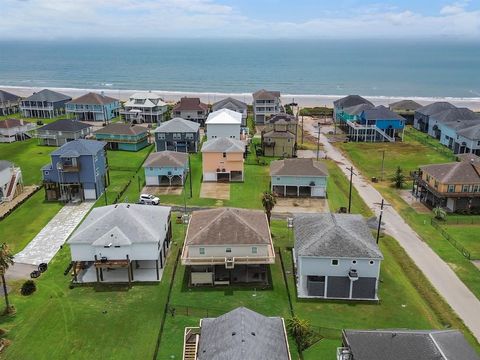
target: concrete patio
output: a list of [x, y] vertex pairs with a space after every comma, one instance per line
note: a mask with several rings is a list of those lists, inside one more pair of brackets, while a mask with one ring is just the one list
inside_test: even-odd
[[[133, 273], [134, 277], [132, 282], [159, 282], [161, 281], [164, 269], [159, 269], [159, 279], [157, 280], [155, 265], [155, 261], [139, 261], [141, 268], [133, 268]], [[103, 281], [99, 281], [102, 283], [128, 283], [128, 274], [126, 268], [107, 269], [103, 271]], [[93, 264], [81, 272], [77, 276], [77, 283], [96, 283], [97, 281], [95, 267]]]
[[222, 200], [230, 200], [230, 183], [212, 183], [208, 182], [208, 183], [203, 182], [201, 185], [200, 198], [210, 198]]

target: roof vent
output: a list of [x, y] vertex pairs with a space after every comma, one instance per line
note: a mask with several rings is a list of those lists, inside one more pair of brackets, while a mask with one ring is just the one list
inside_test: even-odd
[[235, 336], [236, 334], [236, 332], [232, 332], [232, 336]]
[[256, 336], [255, 332], [251, 332], [252, 337], [253, 336]]
[[128, 203], [126, 207], [129, 208], [130, 207], [130, 203], [129, 205]]

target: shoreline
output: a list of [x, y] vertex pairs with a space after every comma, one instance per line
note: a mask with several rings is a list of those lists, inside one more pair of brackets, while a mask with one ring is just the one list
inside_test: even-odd
[[[438, 101], [447, 101], [456, 106], [463, 107], [467, 107], [475, 111], [480, 111], [480, 97], [470, 97], [466, 98], [452, 97], [434, 97], [404, 96], [363, 96], [367, 99], [371, 101], [376, 105], [387, 105], [394, 102], [405, 99], [413, 100], [423, 105]], [[229, 96], [250, 104], [253, 102], [252, 93], [239, 93], [205, 92], [174, 91], [162, 90], [151, 90], [162, 96], [165, 102], [175, 102], [184, 96], [191, 96], [200, 97], [201, 101], [211, 104], [224, 98]], [[347, 95], [297, 94], [282, 94], [282, 103], [286, 104], [294, 101], [302, 107], [323, 106], [333, 107], [333, 101]], [[74, 98], [82, 95], [88, 92], [103, 92], [108, 96], [116, 98], [122, 101], [128, 100], [129, 96], [134, 93], [149, 90], [130, 90], [105, 88], [101, 89], [73, 88], [68, 88], [48, 87], [48, 89], [66, 94]], [[0, 89], [10, 92], [23, 97], [27, 97], [47, 87], [6, 86], [0, 85]]]

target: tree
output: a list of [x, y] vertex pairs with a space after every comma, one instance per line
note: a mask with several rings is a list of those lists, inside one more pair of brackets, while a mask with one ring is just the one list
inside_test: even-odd
[[309, 347], [312, 341], [314, 333], [310, 323], [308, 320], [302, 319], [295, 316], [287, 320], [287, 327], [290, 333], [295, 339], [298, 347], [300, 351], [302, 351]]
[[9, 305], [8, 295], [5, 277], [5, 274], [10, 265], [13, 265], [14, 261], [13, 260], [13, 255], [10, 251], [8, 245], [4, 243], [0, 245], [0, 273], [2, 280], [3, 287], [4, 293], [5, 298], [6, 308], [5, 312], [7, 313], [11, 311], [10, 304]]
[[269, 225], [270, 224], [271, 216], [271, 212], [273, 209], [276, 203], [276, 197], [273, 193], [269, 192], [264, 192], [263, 196], [262, 197], [262, 204], [265, 210], [267, 217]]
[[435, 219], [441, 220], [445, 220], [447, 215], [446, 211], [442, 208], [438, 206], [434, 208], [433, 209], [432, 211], [435, 217]]
[[396, 170], [395, 174], [392, 179], [394, 186], [398, 189], [402, 188], [405, 183], [406, 179], [405, 174], [404, 176], [403, 171], [399, 165]]

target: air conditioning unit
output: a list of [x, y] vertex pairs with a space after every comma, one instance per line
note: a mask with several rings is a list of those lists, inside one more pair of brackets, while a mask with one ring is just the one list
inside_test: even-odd
[[228, 257], [230, 258], [225, 258], [225, 268], [228, 269], [233, 269], [234, 267], [234, 258], [232, 257]]

